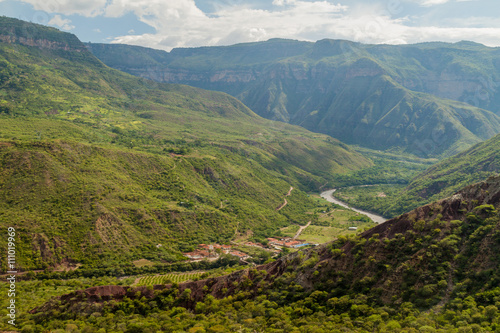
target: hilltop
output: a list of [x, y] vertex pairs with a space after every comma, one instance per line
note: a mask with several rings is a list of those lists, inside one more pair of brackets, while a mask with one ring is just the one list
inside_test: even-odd
[[263, 117], [299, 125], [315, 132], [326, 133], [344, 142], [379, 150], [389, 150], [408, 153], [423, 157], [446, 157], [455, 154], [500, 132], [500, 121], [497, 113], [500, 108], [500, 99], [496, 86], [500, 76], [495, 61], [498, 49], [469, 43], [429, 43], [397, 46], [385, 45], [368, 45], [340, 40], [323, 40], [313, 43], [279, 39], [273, 39], [266, 42], [238, 44], [230, 46], [175, 49], [169, 52], [125, 45], [85, 44], [97, 57], [110, 66], [141, 77], [145, 77], [161, 82], [180, 83], [230, 93]]
[[[134, 260], [146, 258], [158, 264], [184, 260], [181, 253], [202, 242], [227, 242], [239, 234], [265, 235], [291, 223], [305, 224], [309, 218], [304, 213], [316, 204], [303, 192], [316, 189], [330, 180], [332, 175], [371, 166], [372, 162], [337, 140], [293, 126], [263, 119], [230, 95], [179, 85], [161, 84], [131, 76], [108, 67], [91, 54], [75, 36], [42, 26], [4, 17], [0, 21], [0, 75], [1, 79], [0, 112], [0, 197], [4, 205], [1, 213], [2, 225], [15, 227], [20, 234], [18, 263], [20, 270], [53, 268], [61, 264], [72, 266], [82, 264], [86, 267], [128, 267]], [[288, 199], [289, 205], [278, 212], [274, 209], [281, 204], [291, 185], [296, 189]]]

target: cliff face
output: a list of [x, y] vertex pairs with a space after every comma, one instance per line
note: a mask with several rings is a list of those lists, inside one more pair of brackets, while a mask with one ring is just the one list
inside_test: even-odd
[[[293, 48], [294, 40], [285, 45], [274, 41], [225, 47], [183, 49], [166, 52], [133, 47], [88, 44], [93, 53], [108, 65], [132, 74], [161, 82], [179, 83], [228, 93], [236, 97], [261, 116], [302, 126], [310, 130], [331, 135], [345, 142], [382, 150], [394, 148], [425, 157], [450, 156], [500, 132], [500, 118], [493, 113], [500, 110], [500, 99], [496, 82], [500, 77], [494, 57], [495, 49], [458, 44], [395, 46], [364, 45], [342, 41], [324, 40], [316, 43], [300, 44]], [[127, 56], [118, 55], [118, 50], [126, 51]]]
[[70, 51], [79, 52], [88, 52], [84, 44], [80, 42], [75, 35], [61, 32], [55, 28], [34, 24], [11, 18], [3, 17], [0, 21], [0, 42], [11, 44], [17, 44], [25, 46], [34, 47], [41, 49]]
[[[207, 89], [215, 89], [230, 93], [238, 97], [245, 96], [246, 85], [241, 85], [238, 89], [234, 89], [233, 84], [263, 82], [275, 79], [283, 79], [292, 80], [291, 84], [298, 84], [292, 81], [306, 81], [293, 91], [289, 91], [290, 94], [304, 93], [303, 86], [311, 87], [309, 90], [318, 90], [323, 93], [327, 91], [323, 81], [328, 80], [327, 85], [331, 84], [337, 70], [333, 68], [328, 68], [321, 65], [311, 67], [292, 64], [268, 71], [252, 69], [225, 69], [202, 71], [158, 66], [145, 68], [137, 64], [138, 66], [125, 67], [117, 65], [115, 68], [137, 76], [147, 78], [159, 82], [164, 82], [186, 84]], [[427, 71], [420, 72], [417, 78], [394, 77], [395, 82], [407, 89], [427, 93], [440, 98], [463, 102], [467, 104], [497, 113], [500, 109], [500, 99], [497, 94], [500, 81], [487, 76], [459, 74], [447, 69], [441, 72]], [[351, 79], [357, 77], [373, 77], [388, 73], [382, 69], [371, 69], [360, 67], [352, 67], [346, 72], [345, 79]]]
[[73, 51], [78, 52], [83, 52], [87, 51], [83, 44], [80, 46], [75, 47], [66, 42], [59, 42], [46, 39], [37, 39], [28, 37], [20, 37], [13, 35], [0, 35], [0, 42], [12, 44], [18, 44], [26, 46], [35, 47], [42, 49], [55, 50]]
[[[291, 285], [299, 285], [308, 292], [325, 290], [329, 292], [335, 291], [338, 297], [355, 292], [376, 298], [378, 302], [386, 304], [400, 304], [409, 300], [424, 307], [439, 304], [443, 305], [455, 294], [464, 290], [471, 292], [484, 291], [493, 286], [499, 273], [500, 262], [496, 254], [500, 249], [500, 220], [497, 210], [500, 206], [500, 177], [492, 177], [486, 181], [467, 187], [448, 198], [416, 209], [366, 231], [354, 239], [342, 238], [315, 248], [294, 253], [268, 264], [236, 272], [226, 276], [179, 284], [177, 295], [181, 295], [189, 289], [189, 297], [180, 301], [184, 306], [192, 307], [208, 295], [221, 298], [243, 291], [255, 297], [263, 290], [280, 290]], [[154, 292], [137, 288], [126, 291], [127, 287], [108, 287], [91, 288], [60, 297], [59, 301], [70, 308], [82, 308], [81, 299], [100, 303], [111, 299], [120, 300], [127, 294], [154, 299]], [[50, 310], [50, 302], [32, 312]], [[154, 290], [168, 290], [171, 286], [157, 285]], [[491, 281], [482, 279], [486, 271], [493, 277]]]

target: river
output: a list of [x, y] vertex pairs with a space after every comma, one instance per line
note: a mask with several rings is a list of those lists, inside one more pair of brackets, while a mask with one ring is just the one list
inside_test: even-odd
[[333, 197], [332, 194], [337, 190], [335, 189], [334, 189], [332, 190], [325, 191], [320, 194], [320, 196], [328, 201], [349, 209], [350, 209], [356, 212], [366, 215], [376, 223], [382, 223], [388, 220], [386, 219], [381, 216], [365, 211], [352, 207], [351, 207], [345, 203]]

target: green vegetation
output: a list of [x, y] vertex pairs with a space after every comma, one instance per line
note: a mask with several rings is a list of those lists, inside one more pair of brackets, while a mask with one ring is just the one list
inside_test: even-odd
[[[402, 147], [397, 147], [392, 152], [371, 152], [374, 163], [347, 146], [323, 134], [315, 134], [294, 126], [264, 120], [229, 95], [187, 87], [154, 83], [109, 69], [90, 54], [73, 36], [53, 29], [0, 17], [0, 213], [1, 226], [16, 227], [16, 267], [20, 270], [40, 270], [20, 275], [16, 285], [16, 329], [23, 332], [492, 332], [500, 330], [500, 178], [467, 188], [449, 200], [425, 206], [356, 235], [347, 226], [370, 227], [367, 218], [306, 194], [328, 184], [356, 185], [376, 175], [370, 194], [378, 190], [395, 199], [397, 193], [392, 185], [380, 185], [384, 179], [403, 185], [429, 161], [410, 157], [405, 173], [397, 173]], [[456, 112], [460, 115], [435, 125], [451, 126], [462, 137], [426, 155], [451, 153], [478, 139], [473, 131], [489, 133], [485, 118], [496, 126], [494, 117], [467, 106], [422, 96], [399, 87], [389, 75], [381, 75], [369, 86], [370, 99], [398, 89], [394, 118], [389, 121], [403, 121], [415, 108], [423, 110], [423, 118], [438, 107], [437, 117]], [[226, 243], [238, 237], [255, 240], [296, 231], [299, 225], [312, 224], [303, 233], [312, 243], [335, 239], [333, 242], [270, 259], [270, 252], [239, 246], [245, 252], [253, 251], [256, 262], [267, 262], [264, 266], [239, 267], [239, 259], [225, 255], [215, 261], [186, 262], [182, 255], [200, 243]], [[450, 171], [441, 177], [456, 186], [455, 172], [484, 171], [483, 176], [496, 170], [496, 138], [438, 166], [438, 169]], [[261, 53], [257, 60], [272, 63], [275, 56], [287, 63], [286, 55], [317, 57], [345, 52], [358, 45], [330, 43], [328, 40], [315, 44], [276, 40], [242, 47], [248, 49], [283, 43], [284, 54]], [[367, 205], [384, 207], [386, 204], [362, 195], [360, 188], [338, 191]], [[378, 70], [371, 59], [362, 60], [361, 67], [343, 67], [349, 69]], [[7, 296], [0, 300], [0, 317], [7, 318]], [[350, 106], [376, 113], [384, 109], [366, 105]], [[424, 123], [419, 129], [425, 136], [435, 132]], [[6, 320], [0, 321], [0, 331], [13, 330]], [[56, 266], [80, 266], [75, 270], [55, 271]], [[464, 115], [476, 129], [457, 122]], [[474, 45], [458, 45], [464, 51], [477, 49]], [[149, 62], [164, 60], [152, 53]], [[6, 238], [0, 238], [0, 248], [6, 248]], [[278, 211], [276, 208], [286, 200], [288, 204]], [[153, 284], [173, 283], [169, 288]], [[185, 55], [197, 50], [176, 51]], [[460, 68], [465, 74], [475, 68]], [[442, 190], [441, 184], [428, 188]], [[463, 157], [475, 155], [472, 162]], [[419, 45], [426, 52], [433, 48]]]
[[[17, 298], [16, 307], [20, 315], [25, 317], [27, 313], [35, 307], [49, 301], [52, 297], [95, 286], [118, 285], [129, 285], [133, 283], [134, 278], [120, 279], [109, 277], [102, 277], [98, 278], [82, 278], [66, 280], [53, 279], [47, 280], [17, 281], [16, 286], [17, 293], [20, 297]], [[0, 310], [1, 315], [6, 318], [7, 311], [5, 310], [7, 306], [8, 298], [4, 297], [1, 301], [2, 310]], [[12, 328], [12, 326], [2, 326], [2, 329]], [[1, 325], [6, 325], [3, 320]], [[1, 287], [5, 287], [4, 283]]]
[[[397, 184], [388, 184], [384, 185], [379, 185], [359, 186], [340, 188], [333, 195], [340, 200], [361, 209], [381, 214], [386, 214], [388, 208], [400, 199], [401, 193], [406, 186]], [[395, 216], [393, 215], [386, 215], [387, 219]]]
[[[500, 216], [498, 212], [500, 177], [485, 184], [465, 189], [459, 198], [454, 197], [445, 202], [420, 208], [388, 223], [379, 225], [360, 235], [343, 236], [329, 244], [304, 251], [298, 251], [273, 263], [205, 282], [175, 285], [169, 289], [153, 291], [129, 290], [124, 298], [118, 302], [103, 301], [94, 303], [78, 301], [78, 297], [51, 300], [41, 308], [39, 313], [21, 316], [19, 323], [23, 329], [37, 331], [45, 329], [71, 329], [88, 331], [113, 330], [208, 332], [255, 331], [278, 332], [333, 332], [337, 331], [370, 332], [494, 332], [500, 329], [500, 314], [498, 308], [500, 300], [500, 264], [498, 255], [500, 248]], [[482, 199], [477, 194], [482, 189], [492, 195]], [[459, 210], [449, 211], [450, 206], [458, 206]], [[270, 278], [266, 269], [275, 272]]]
[[144, 286], [164, 284], [171, 283], [179, 283], [187, 281], [192, 280], [198, 279], [204, 275], [204, 272], [189, 272], [187, 273], [171, 273], [163, 275], [159, 275], [147, 276], [138, 278], [134, 285], [139, 285]]
[[313, 131], [329, 134], [345, 142], [375, 149], [404, 152], [423, 157], [446, 157], [457, 153], [500, 132], [500, 118], [492, 112], [500, 110], [500, 100], [497, 87], [500, 75], [496, 60], [496, 49], [469, 43], [428, 43], [412, 45], [368, 45], [337, 40], [323, 40], [313, 43], [276, 39], [265, 42], [241, 44], [231, 46], [175, 49], [169, 53], [162, 51], [123, 45], [89, 44], [91, 51], [109, 66], [140, 76], [160, 81], [165, 80], [228, 93], [238, 98], [261, 116], [303, 126]]
[[[335, 183], [344, 186], [371, 184], [390, 183], [396, 185], [379, 185], [367, 187], [347, 187], [339, 189], [335, 194], [340, 199], [354, 206], [381, 214], [387, 217], [393, 217], [425, 204], [447, 197], [464, 187], [484, 180], [500, 172], [500, 161], [499, 156], [500, 134], [488, 140], [478, 144], [457, 155], [443, 160], [429, 167], [425, 171], [421, 170], [433, 160], [413, 160], [402, 157], [404, 167], [398, 169], [396, 165], [400, 162], [392, 161], [389, 153], [377, 153], [366, 149], [362, 152], [374, 160], [374, 166], [357, 171], [336, 176]], [[405, 186], [396, 184], [398, 179], [404, 180], [399, 184], [408, 184]], [[379, 193], [384, 193], [386, 197], [380, 197]], [[370, 182], [370, 178], [376, 181]]]
[[[298, 286], [291, 286], [286, 291], [294, 294], [296, 300], [284, 305], [275, 294], [259, 296], [255, 299], [248, 299], [244, 293], [236, 294], [232, 299], [218, 300], [208, 297], [205, 301], [197, 303], [196, 311], [190, 311], [168, 300], [170, 295], [162, 295], [164, 300], [161, 304], [162, 310], [155, 309], [151, 314], [145, 315], [139, 313], [140, 309], [151, 311], [149, 305], [137, 300], [128, 300], [122, 304], [125, 309], [106, 313], [96, 311], [91, 315], [62, 320], [43, 320], [38, 316], [22, 325], [25, 331], [40, 332], [46, 327], [59, 333], [68, 330], [94, 332], [101, 330], [109, 330], [151, 332], [161, 331], [174, 332], [254, 332], [258, 331], [275, 332], [333, 332], [338, 331], [363, 332], [485, 332], [498, 330], [499, 315], [498, 306], [481, 302], [481, 295], [460, 300], [445, 310], [434, 312], [421, 312], [408, 301], [397, 308], [370, 306], [364, 297], [329, 297], [328, 293], [319, 292], [306, 294], [296, 290]], [[492, 294], [498, 294], [497, 288]]]
[[389, 215], [400, 214], [414, 208], [427, 203], [444, 198], [456, 192], [463, 187], [482, 181], [491, 176], [498, 174], [500, 171], [500, 134], [491, 139], [475, 146], [457, 155], [442, 161], [429, 168], [424, 172], [415, 177], [399, 195], [396, 195], [397, 199], [392, 204], [385, 207], [384, 214]]
[[[320, 244], [332, 241], [341, 235], [355, 234], [367, 228], [375, 226], [375, 224], [367, 217], [350, 210], [324, 200], [317, 195], [311, 195], [312, 199], [317, 201], [318, 207], [313, 211], [309, 211], [311, 225], [304, 230], [298, 238], [312, 244]], [[299, 229], [299, 225], [293, 225], [280, 229], [283, 236], [293, 237]], [[357, 227], [359, 230], [349, 230], [348, 227]]]
[[[298, 127], [262, 119], [230, 95], [177, 85], [160, 84], [134, 77], [106, 67], [70, 34], [13, 19], [0, 18], [0, 31], [13, 37], [0, 44], [0, 106], [0, 199], [5, 203], [0, 212], [1, 224], [15, 227], [19, 236], [19, 270], [45, 270], [63, 262], [82, 263], [85, 270], [93, 267], [134, 269], [133, 261], [145, 259], [156, 265], [184, 260], [181, 254], [200, 243], [227, 242], [240, 233], [244, 234], [253, 230], [276, 230], [292, 223], [307, 223], [306, 211], [315, 205], [302, 191], [316, 189], [335, 174], [370, 166], [372, 162], [345, 145], [325, 135], [312, 133]], [[291, 185], [295, 187], [288, 206], [278, 212], [274, 209], [282, 202]], [[34, 38], [32, 43], [16, 35], [17, 27]]]
[[429, 159], [417, 158], [408, 154], [404, 154], [397, 152], [383, 152], [360, 147], [355, 147], [356, 151], [371, 159], [374, 163], [372, 166], [358, 170], [354, 170], [348, 173], [338, 174], [334, 176], [334, 186], [338, 188], [349, 186], [389, 184], [407, 184], [418, 175], [437, 162], [439, 160], [433, 159]]

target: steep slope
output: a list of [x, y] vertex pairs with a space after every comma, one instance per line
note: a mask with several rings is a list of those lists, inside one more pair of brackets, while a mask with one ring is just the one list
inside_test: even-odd
[[[259, 114], [267, 118], [301, 125], [313, 131], [329, 134], [343, 141], [377, 149], [395, 149], [423, 156], [450, 156], [498, 133], [500, 129], [499, 116], [478, 107], [485, 107], [496, 112], [500, 109], [495, 92], [498, 69], [495, 60], [496, 49], [466, 43], [448, 44], [442, 43], [399, 46], [366, 45], [344, 41], [323, 40], [314, 43], [280, 40], [271, 40], [267, 42], [243, 44], [226, 47], [175, 49], [169, 53], [122, 45], [87, 44], [88, 48], [109, 65], [132, 74], [150, 78], [160, 82], [175, 82], [230, 93]], [[118, 56], [118, 51], [130, 48], [130, 57]]]
[[434, 165], [421, 174], [414, 178], [401, 194], [397, 202], [389, 208], [390, 212], [401, 212], [409, 207], [414, 207], [418, 205], [440, 199], [450, 195], [462, 187], [476, 182], [489, 176], [500, 173], [500, 134], [485, 142], [481, 143], [461, 153], [444, 160], [439, 163]]
[[471, 105], [498, 113], [500, 109], [500, 96], [498, 92], [498, 84], [500, 80], [500, 69], [498, 60], [499, 48], [493, 48], [472, 42], [463, 41], [456, 43], [425, 43], [401, 46], [377, 45], [368, 46], [368, 51], [381, 62], [392, 64], [391, 77], [409, 89], [432, 94], [438, 97], [465, 102]]
[[[0, 17], [0, 89], [0, 197], [5, 204], [0, 212], [2, 226], [12, 226], [19, 230], [19, 269], [40, 269], [66, 262], [94, 265], [129, 265], [132, 260], [147, 257], [156, 262], [169, 262], [181, 259], [180, 252], [201, 242], [228, 241], [236, 235], [256, 228], [274, 230], [293, 221], [304, 223], [308, 217], [303, 212], [314, 203], [302, 192], [322, 186], [333, 174], [372, 165], [371, 161], [356, 153], [347, 146], [325, 135], [314, 134], [298, 127], [262, 119], [230, 95], [177, 85], [161, 84], [131, 76], [109, 68], [92, 55], [75, 36], [42, 26]], [[275, 211], [292, 184], [296, 189], [285, 209]]]
[[96, 316], [92, 312], [103, 313], [125, 311], [146, 315], [158, 306], [165, 311], [161, 321], [170, 328], [169, 316], [174, 316], [188, 327], [192, 326], [189, 315], [175, 307], [182, 306], [191, 310], [209, 325], [218, 322], [218, 313], [230, 318], [225, 324], [239, 324], [241, 328], [275, 330], [279, 332], [289, 331], [296, 326], [314, 330], [306, 324], [311, 320], [319, 333], [347, 327], [355, 331], [399, 331], [403, 326], [421, 331], [471, 329], [482, 328], [476, 323], [481, 322], [484, 328], [497, 329], [500, 274], [498, 251], [500, 250], [500, 218], [497, 210], [500, 205], [500, 176], [462, 189], [451, 197], [417, 209], [369, 230], [354, 238], [343, 238], [313, 249], [298, 252], [257, 268], [236, 272], [226, 276], [175, 285], [155, 285], [155, 291], [144, 288], [129, 289], [119, 286], [96, 287], [59, 297], [32, 311], [39, 318], [51, 317], [54, 321]]
[[315, 107], [317, 111], [306, 115], [299, 112], [295, 117], [301, 120], [300, 124], [307, 128], [313, 128], [341, 139], [345, 142], [364, 146], [375, 149], [392, 148], [420, 156], [450, 156], [472, 145], [494, 136], [500, 123], [498, 117], [491, 113], [478, 113], [471, 107], [461, 103], [448, 100], [441, 100], [425, 94], [410, 92], [385, 75], [371, 78], [360, 77], [344, 82], [344, 86], [340, 92], [332, 97], [331, 104], [327, 109]]

